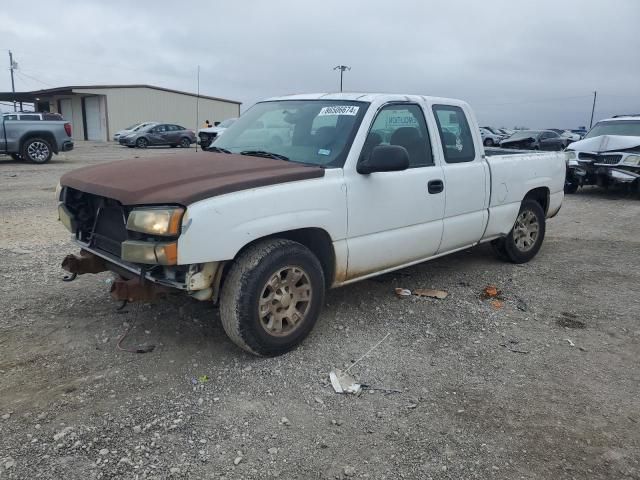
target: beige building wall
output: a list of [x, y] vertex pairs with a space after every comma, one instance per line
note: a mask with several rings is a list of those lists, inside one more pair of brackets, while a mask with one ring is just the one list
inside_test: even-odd
[[[135, 88], [126, 88], [74, 89], [75, 94], [104, 95], [105, 101], [104, 105], [108, 129], [108, 139], [112, 138], [114, 133], [138, 122], [147, 121], [155, 121], [178, 124], [196, 131], [206, 119], [211, 122], [222, 121], [231, 117], [239, 117], [241, 105], [220, 100], [214, 100], [200, 97], [198, 121], [196, 123], [196, 97], [189, 95], [148, 88]], [[80, 115], [79, 120], [81, 129], [82, 125], [80, 98], [76, 97], [78, 103]], [[76, 107], [74, 102], [74, 129], [76, 121]]]
[[82, 115], [82, 110], [81, 97], [77, 96], [54, 96], [46, 98], [50, 101], [50, 108], [52, 112], [63, 113], [58, 111], [58, 100], [66, 99], [71, 100], [72, 116], [71, 118], [66, 118], [72, 125], [72, 138], [75, 140], [84, 140], [84, 131]]

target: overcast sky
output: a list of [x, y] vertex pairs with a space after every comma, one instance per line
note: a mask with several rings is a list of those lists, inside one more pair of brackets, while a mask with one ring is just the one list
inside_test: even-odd
[[574, 1], [457, 0], [437, 1], [326, 0], [319, 2], [299, 0], [242, 1], [48, 0], [3, 0], [0, 15], [0, 61], [7, 66], [0, 77], [0, 91], [11, 91], [7, 49], [11, 49], [17, 62], [16, 89], [20, 91], [69, 85], [146, 83], [195, 92], [197, 64], [201, 64], [201, 93], [242, 101], [245, 109], [261, 98], [290, 93], [336, 91], [339, 87], [339, 74], [331, 69], [338, 64], [347, 64], [353, 69], [345, 73], [344, 89], [350, 91], [410, 93], [461, 98], [472, 104], [481, 124], [498, 126], [569, 127], [588, 124], [594, 90], [599, 91], [595, 119], [618, 113], [640, 113], [640, 0]]

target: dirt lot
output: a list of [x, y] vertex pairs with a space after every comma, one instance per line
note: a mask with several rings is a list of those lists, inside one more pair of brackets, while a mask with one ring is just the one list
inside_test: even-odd
[[[119, 313], [108, 295], [107, 274], [84, 276], [71, 283], [61, 282], [60, 260], [76, 250], [56, 218], [53, 192], [59, 176], [70, 169], [102, 161], [180, 152], [176, 150], [131, 150], [114, 146], [87, 143], [43, 166], [0, 161], [0, 305], [0, 478], [92, 479], [97, 478], [282, 478], [459, 479], [463, 478], [528, 479], [640, 478], [640, 255], [640, 200], [592, 189], [567, 198], [558, 217], [550, 221], [544, 246], [532, 263], [519, 266], [500, 262], [484, 246], [329, 293], [320, 322], [301, 348], [280, 358], [258, 359], [245, 354], [226, 339], [214, 306], [179, 297], [151, 305], [131, 305]], [[328, 371], [349, 365], [390, 331], [388, 339], [352, 370], [359, 380], [371, 386], [398, 389], [400, 393], [369, 392], [358, 397], [336, 395], [328, 384]], [[446, 289], [451, 295], [444, 300], [394, 297], [394, 287]], [[128, 324], [133, 326], [127, 345], [155, 344], [155, 351], [142, 355], [117, 351], [116, 343]], [[503, 291], [504, 307], [497, 310], [479, 296], [488, 283]]]

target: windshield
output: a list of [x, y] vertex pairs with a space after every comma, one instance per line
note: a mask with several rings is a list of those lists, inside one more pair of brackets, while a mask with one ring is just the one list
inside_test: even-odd
[[516, 132], [508, 138], [509, 141], [514, 140], [522, 140], [528, 138], [533, 138], [537, 137], [540, 133], [540, 131], [536, 131], [528, 130], [526, 131], [522, 131]]
[[613, 121], [599, 122], [585, 135], [584, 139], [604, 135], [636, 136], [640, 136], [640, 120], [634, 121], [624, 120], [626, 121]]
[[365, 102], [326, 100], [284, 100], [258, 103], [241, 116], [222, 136], [217, 137], [212, 146], [235, 153], [254, 151], [267, 152], [285, 157], [294, 162], [324, 166], [343, 167], [351, 143], [369, 104]]
[[235, 118], [231, 118], [221, 122], [218, 126], [218, 127], [227, 128], [231, 126], [236, 120]]
[[131, 130], [136, 129], [134, 128], [141, 126], [139, 125], [141, 124], [138, 123], [134, 124], [125, 128], [124, 130]]

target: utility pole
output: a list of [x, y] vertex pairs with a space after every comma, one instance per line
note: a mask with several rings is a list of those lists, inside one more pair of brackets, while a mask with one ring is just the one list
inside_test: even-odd
[[198, 139], [197, 134], [199, 126], [199, 108], [200, 86], [200, 66], [198, 63], [197, 68], [197, 87], [196, 110], [196, 125], [195, 129], [196, 135], [195, 150], [197, 153], [198, 149]]
[[14, 63], [12, 53], [9, 49], [10, 68], [11, 80], [11, 81], [13, 97], [13, 108], [15, 113], [17, 110], [16, 102], [15, 97], [15, 92], [14, 73], [14, 69], [17, 68], [17, 63]]
[[335, 69], [332, 70], [339, 70], [340, 72], [340, 92], [344, 91], [343, 90], [343, 74], [345, 70], [350, 70], [352, 69], [348, 66], [344, 65], [339, 65], [333, 68]]
[[597, 90], [593, 92], [594, 95], [593, 100], [593, 104], [592, 108], [591, 117], [589, 128], [591, 129], [591, 128], [593, 124], [593, 120], [596, 103], [597, 94]]

